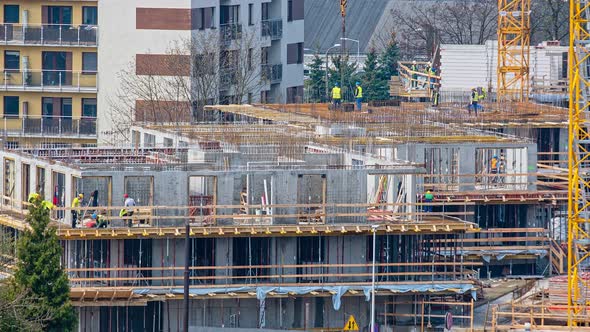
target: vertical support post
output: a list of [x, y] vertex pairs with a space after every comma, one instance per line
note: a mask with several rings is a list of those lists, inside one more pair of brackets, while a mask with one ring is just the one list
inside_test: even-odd
[[190, 226], [188, 217], [185, 221], [185, 255], [184, 278], [184, 312], [183, 331], [188, 332], [189, 326], [189, 280], [190, 280], [189, 276], [190, 254]]
[[[474, 301], [472, 297], [471, 301], [470, 310], [471, 308], [470, 317], [470, 331], [473, 331], [474, 327]], [[485, 322], [484, 323], [485, 325]]]
[[424, 297], [422, 298], [421, 311], [421, 332], [424, 332], [424, 316], [425, 306]]

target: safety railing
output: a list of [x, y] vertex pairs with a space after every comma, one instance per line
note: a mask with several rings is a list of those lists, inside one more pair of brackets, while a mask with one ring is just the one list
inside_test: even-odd
[[277, 83], [281, 81], [282, 79], [282, 64], [262, 64], [261, 71], [261, 75], [263, 80], [268, 81], [270, 81], [270, 83]]
[[398, 62], [399, 76], [394, 76], [390, 82], [390, 92], [392, 96], [413, 97], [431, 97], [433, 92], [439, 89], [440, 83], [440, 76], [427, 72], [427, 62], [418, 62], [415, 64], [416, 68], [412, 69], [412, 63], [408, 62]]
[[0, 90], [30, 90], [53, 91], [72, 91], [95, 92], [97, 89], [97, 77], [98, 73], [94, 71], [51, 70], [36, 70], [23, 69], [19, 70], [7, 70], [0, 74]]
[[225, 23], [227, 24], [222, 24], [219, 26], [220, 36], [222, 43], [226, 45], [230, 43], [231, 41], [236, 40], [241, 38], [242, 32], [242, 25], [239, 23]]
[[97, 134], [97, 121], [96, 117], [75, 117], [53, 116], [26, 116], [12, 118], [8, 117], [4, 117], [0, 123], [0, 135], [3, 136], [59, 136], [64, 137], [66, 136], [95, 138]]
[[77, 26], [62, 24], [6, 24], [0, 24], [0, 44], [15, 45], [47, 45], [70, 46], [97, 46], [98, 42], [98, 27], [95, 25], [81, 25]]
[[[354, 264], [331, 264], [318, 262], [307, 264], [265, 264], [242, 266], [189, 266], [189, 279], [191, 285], [209, 287], [216, 285], [230, 286], [235, 285], [270, 285], [279, 283], [283, 286], [328, 283], [332, 285], [356, 283], [370, 283], [372, 276], [370, 262]], [[163, 267], [137, 267], [108, 267], [74, 268], [66, 269], [73, 287], [96, 287], [145, 286], [162, 287], [179, 286], [183, 285], [183, 278], [184, 268], [175, 266]], [[475, 275], [475, 271], [463, 268], [467, 266], [480, 266], [480, 262], [464, 264], [449, 262], [431, 262], [427, 264], [421, 263], [375, 263], [378, 272], [374, 274], [379, 283], [400, 281], [409, 282], [439, 282], [470, 283], [469, 279]]]
[[270, 37], [272, 41], [273, 40], [276, 40], [282, 38], [283, 30], [283, 24], [282, 19], [278, 18], [280, 19], [263, 20], [262, 22], [261, 29], [261, 33], [262, 37]]

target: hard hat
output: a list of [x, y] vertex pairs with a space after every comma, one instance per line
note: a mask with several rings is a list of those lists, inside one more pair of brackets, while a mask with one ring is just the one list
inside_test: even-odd
[[85, 196], [81, 193], [79, 194], [78, 195], [79, 198], [83, 198]]
[[124, 198], [128, 198], [130, 196], [128, 194], [124, 194]]
[[91, 216], [92, 219], [96, 219], [97, 218], [97, 214], [95, 213], [94, 212]]
[[431, 66], [431, 62], [428, 62], [427, 65], [430, 66]]
[[337, 82], [336, 81], [335, 86], [339, 86], [339, 83]]
[[415, 59], [412, 63], [415, 64], [417, 63]]
[[429, 190], [426, 192], [429, 194], [432, 192]]
[[357, 80], [356, 85], [360, 85], [360, 81], [359, 83]]
[[497, 158], [497, 155], [494, 155], [493, 158]]

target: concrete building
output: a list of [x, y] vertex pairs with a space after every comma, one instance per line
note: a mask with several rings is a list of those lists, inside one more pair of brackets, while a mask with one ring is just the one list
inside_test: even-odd
[[[205, 107], [205, 121], [197, 125], [138, 125], [131, 127], [132, 147], [69, 148], [65, 149], [24, 148], [0, 150], [2, 193], [1, 207], [11, 213], [0, 216], [1, 227], [17, 233], [24, 228], [25, 198], [34, 190], [46, 197], [56, 197], [58, 207], [51, 213], [63, 248], [62, 262], [70, 278], [72, 300], [80, 319], [81, 329], [177, 331], [183, 320], [183, 273], [185, 236], [190, 238], [190, 325], [192, 329], [285, 329], [342, 328], [352, 314], [361, 328], [369, 326], [373, 256], [376, 269], [376, 322], [384, 332], [442, 326], [447, 312], [464, 318], [453, 321], [455, 327], [469, 328], [475, 323], [472, 308], [487, 301], [483, 284], [500, 277], [532, 278], [563, 272], [565, 255], [558, 243], [554, 216], [559, 216], [568, 197], [559, 170], [562, 133], [567, 131], [566, 110], [540, 107], [525, 126], [515, 120], [517, 112], [502, 110], [479, 119], [463, 117], [464, 109], [433, 109], [377, 107], [369, 114], [332, 112], [324, 105], [292, 105], [251, 106], [223, 105]], [[69, 202], [79, 193], [85, 193], [82, 222], [72, 229]], [[125, 192], [138, 202], [133, 216], [123, 218], [118, 215]], [[109, 221], [106, 228], [94, 228], [88, 216], [96, 211]], [[490, 160], [499, 155], [502, 164], [493, 172]], [[97, 193], [97, 202], [87, 206], [90, 193]], [[433, 192], [436, 199], [426, 202], [424, 192]]]
[[[101, 111], [106, 116], [100, 116], [101, 141], [107, 141], [113, 134], [113, 117], [108, 115], [109, 105], [116, 101], [118, 92], [121, 87], [118, 75], [133, 59], [139, 65], [134, 72], [138, 75], [169, 76], [190, 76], [195, 64], [195, 57], [188, 54], [170, 54], [169, 49], [176, 42], [184, 40], [194, 44], [196, 39], [214, 35], [219, 41], [219, 58], [248, 58], [248, 66], [256, 75], [242, 96], [242, 102], [294, 102], [300, 100], [303, 94], [303, 52], [304, 0], [271, 0], [240, 1], [216, 0], [198, 1], [178, 0], [162, 2], [150, 0], [121, 1], [106, 0], [98, 2], [102, 14], [99, 22], [106, 27], [100, 33], [99, 66], [101, 79], [107, 82], [98, 97]], [[236, 86], [231, 79], [237, 74], [235, 66], [219, 68], [218, 82], [219, 90], [214, 102], [235, 102]], [[183, 104], [178, 109], [179, 119], [189, 121], [196, 108], [185, 100], [163, 101]], [[141, 113], [146, 101], [137, 100], [135, 113]], [[165, 63], [183, 64], [171, 71]], [[193, 45], [194, 52], [202, 52], [198, 46]], [[246, 50], [242, 50], [248, 37], [249, 41]], [[201, 98], [195, 94], [194, 99]], [[193, 76], [193, 90], [195, 84]]]
[[0, 129], [5, 145], [12, 146], [43, 143], [96, 144], [97, 93], [98, 89], [97, 80], [98, 12], [97, 1], [69, 1], [59, 2], [38, 0], [40, 1], [3, 1], [0, 7], [0, 94], [0, 111], [3, 116]]

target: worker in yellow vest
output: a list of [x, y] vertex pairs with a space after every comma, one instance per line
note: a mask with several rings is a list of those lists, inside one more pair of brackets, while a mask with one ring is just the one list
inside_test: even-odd
[[357, 110], [360, 111], [361, 111], [362, 107], [363, 91], [360, 82], [357, 81], [356, 84], [355, 91], [355, 95]]
[[71, 204], [72, 210], [71, 209], [72, 218], [72, 222], [71, 224], [72, 228], [76, 228], [76, 224], [78, 217], [82, 217], [80, 211], [76, 208], [79, 208], [83, 199], [83, 194], [79, 193], [72, 201], [72, 206]]
[[341, 88], [340, 88], [338, 83], [335, 83], [335, 85], [332, 90], [332, 96], [333, 108], [336, 109], [340, 107], [341, 103]]

